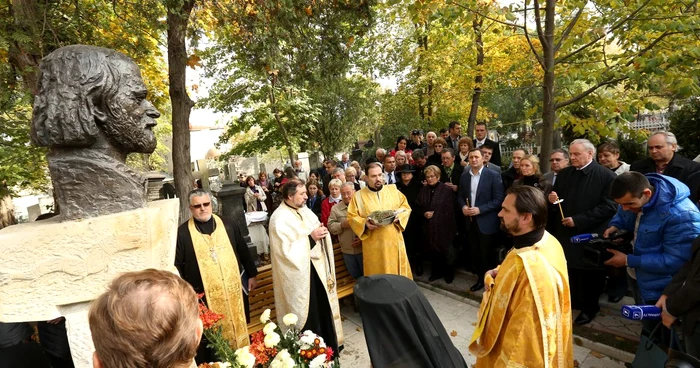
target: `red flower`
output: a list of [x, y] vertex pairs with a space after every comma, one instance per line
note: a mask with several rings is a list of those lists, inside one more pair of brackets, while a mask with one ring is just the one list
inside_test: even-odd
[[208, 329], [213, 327], [219, 321], [224, 318], [224, 314], [218, 314], [212, 311], [205, 306], [201, 300], [199, 303], [199, 316], [203, 323], [204, 329]]
[[326, 361], [328, 362], [332, 361], [334, 352], [333, 353], [333, 349], [330, 347], [326, 347]]

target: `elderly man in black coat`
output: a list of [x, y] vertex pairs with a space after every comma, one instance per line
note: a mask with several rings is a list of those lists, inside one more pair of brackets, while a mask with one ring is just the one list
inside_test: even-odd
[[697, 192], [700, 185], [700, 174], [692, 175], [700, 171], [700, 164], [677, 154], [677, 140], [674, 134], [670, 132], [659, 131], [652, 134], [647, 142], [649, 157], [633, 163], [630, 168], [630, 171], [636, 171], [643, 174], [652, 173], [658, 173], [675, 178], [688, 186], [691, 191], [691, 200], [697, 204], [698, 198]]
[[571, 236], [587, 233], [603, 233], [609, 221], [616, 214], [617, 205], [609, 196], [609, 187], [615, 177], [612, 171], [600, 165], [593, 160], [596, 155], [595, 148], [589, 140], [577, 139], [572, 142], [569, 149], [571, 166], [559, 171], [557, 180], [548, 198], [552, 204], [561, 199], [561, 207], [563, 214], [559, 211], [550, 212], [549, 216], [559, 216], [558, 221], [550, 221], [550, 231], [563, 246], [568, 266], [573, 308], [582, 310], [574, 323], [581, 325], [591, 322], [599, 310], [598, 299], [603, 290], [605, 279], [604, 268], [584, 262], [584, 244], [573, 244], [570, 240]]

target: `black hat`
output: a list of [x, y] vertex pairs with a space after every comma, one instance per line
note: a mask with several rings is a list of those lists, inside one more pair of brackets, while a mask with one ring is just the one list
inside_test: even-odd
[[412, 165], [408, 164], [406, 164], [399, 166], [395, 171], [395, 173], [414, 173], [415, 171]]
[[413, 130], [412, 130], [411, 134], [414, 135], [423, 135], [423, 131], [420, 129], [415, 129]]

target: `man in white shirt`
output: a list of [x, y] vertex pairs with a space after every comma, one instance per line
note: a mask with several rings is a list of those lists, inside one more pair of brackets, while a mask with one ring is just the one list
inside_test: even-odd
[[472, 293], [484, 288], [483, 278], [486, 272], [496, 266], [497, 260], [494, 244], [494, 238], [500, 228], [500, 222], [498, 215], [505, 196], [504, 189], [500, 175], [493, 170], [488, 169], [484, 170], [483, 157], [479, 149], [471, 149], [468, 155], [469, 169], [463, 173], [460, 182], [457, 199], [462, 212], [465, 217], [465, 224], [471, 258], [478, 280], [471, 288]]
[[481, 122], [475, 124], [475, 135], [474, 144], [475, 148], [479, 148], [485, 144], [490, 144], [493, 148], [493, 153], [490, 162], [496, 165], [500, 166], [502, 165], [500, 148], [497, 142], [494, 141], [487, 138], [488, 134], [488, 131], [485, 123]]
[[387, 154], [384, 159], [384, 176], [386, 184], [396, 184], [398, 179], [395, 172], [396, 164], [395, 158]]

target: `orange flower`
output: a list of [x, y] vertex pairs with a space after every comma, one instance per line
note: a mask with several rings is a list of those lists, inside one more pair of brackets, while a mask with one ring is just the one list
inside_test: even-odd
[[205, 306], [203, 302], [200, 301], [199, 306], [199, 316], [203, 323], [204, 329], [209, 329], [215, 326], [217, 323], [219, 321], [225, 317], [223, 314], [218, 314], [212, 311]]

